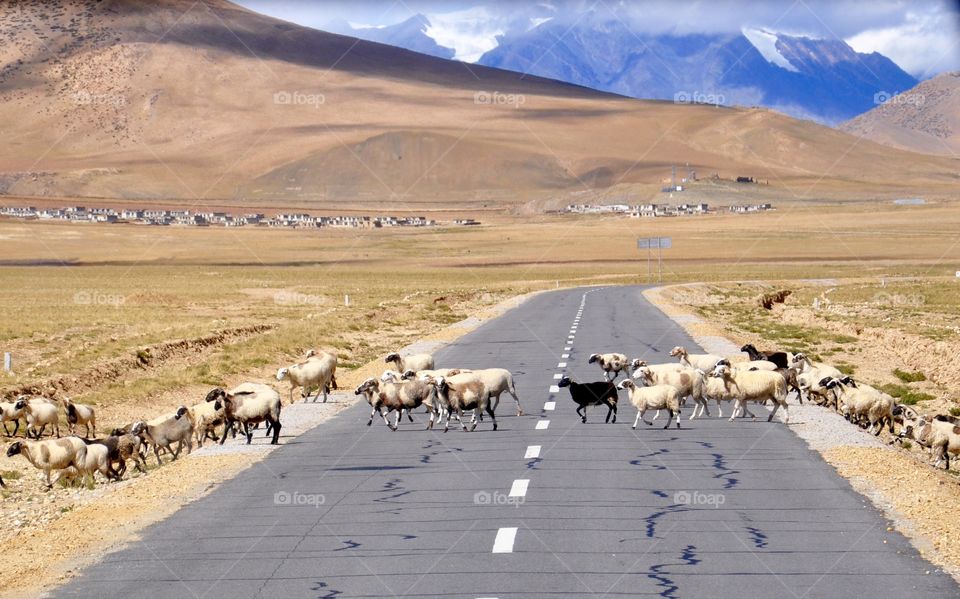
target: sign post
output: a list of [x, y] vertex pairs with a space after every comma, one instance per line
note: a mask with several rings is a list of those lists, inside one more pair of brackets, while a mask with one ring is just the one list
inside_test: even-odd
[[662, 283], [662, 251], [664, 248], [668, 249], [672, 247], [672, 237], [651, 237], [647, 238], [638, 238], [637, 243], [638, 249], [647, 249], [648, 275], [648, 283], [652, 281], [652, 250], [657, 248], [658, 266], [658, 282]]

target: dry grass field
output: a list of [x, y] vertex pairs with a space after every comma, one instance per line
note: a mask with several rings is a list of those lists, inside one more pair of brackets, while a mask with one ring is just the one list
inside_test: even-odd
[[[583, 284], [648, 282], [646, 253], [635, 249], [637, 236], [673, 236], [673, 248], [664, 251], [663, 282], [843, 278], [919, 276], [945, 280], [960, 268], [960, 208], [947, 202], [927, 206], [897, 207], [887, 203], [807, 206], [787, 203], [779, 210], [755, 216], [717, 216], [641, 220], [618, 217], [570, 216], [513, 217], [486, 215], [483, 226], [410, 229], [300, 231], [0, 222], [0, 236], [5, 242], [4, 267], [0, 272], [0, 344], [14, 355], [15, 374], [3, 381], [8, 395], [28, 386], [47, 387], [105, 407], [108, 421], [122, 422], [136, 415], [115, 407], [179, 388], [221, 384], [234, 376], [264, 375], [309, 347], [331, 347], [340, 352], [342, 369], [350, 369], [509, 296], [535, 290]], [[950, 281], [923, 294], [956, 313], [956, 295], [951, 294]], [[950, 320], [927, 326], [932, 335], [953, 335]], [[915, 293], [890, 287], [890, 297]], [[871, 316], [871, 324], [883, 325], [885, 314]], [[759, 326], [755, 321], [740, 319], [742, 327]]]

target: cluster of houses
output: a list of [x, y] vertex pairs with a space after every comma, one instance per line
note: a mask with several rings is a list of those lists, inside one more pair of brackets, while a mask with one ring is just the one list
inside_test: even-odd
[[[172, 225], [191, 226], [224, 226], [229, 227], [252, 226], [305, 228], [332, 227], [355, 228], [373, 228], [406, 226], [421, 227], [437, 225], [436, 221], [422, 216], [407, 216], [403, 217], [358, 215], [342, 216], [315, 216], [303, 213], [280, 214], [270, 217], [257, 213], [235, 216], [227, 212], [213, 212], [181, 210], [90, 208], [79, 206], [60, 208], [39, 209], [34, 207], [15, 207], [5, 206], [0, 208], [0, 216], [28, 219], [55, 220], [78, 222], [113, 223], [131, 223], [166, 226]], [[456, 224], [480, 224], [474, 221]]]
[[653, 203], [636, 205], [616, 204], [605, 205], [593, 204], [572, 204], [567, 206], [566, 212], [581, 214], [620, 214], [636, 218], [686, 216], [694, 216], [727, 211], [740, 214], [761, 212], [774, 209], [770, 203], [758, 204], [742, 204], [727, 206], [712, 210], [704, 203], [659, 204]]

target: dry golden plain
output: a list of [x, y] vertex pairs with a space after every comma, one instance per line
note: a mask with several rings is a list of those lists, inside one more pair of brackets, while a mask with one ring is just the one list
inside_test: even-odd
[[[664, 251], [663, 282], [769, 280], [784, 284], [801, 279], [854, 279], [908, 276], [943, 279], [960, 268], [960, 204], [950, 201], [902, 208], [887, 202], [783, 202], [770, 213], [655, 219], [596, 216], [541, 215], [520, 217], [497, 211], [436, 214], [441, 221], [467, 215], [483, 220], [483, 226], [410, 229], [310, 230], [194, 228], [0, 221], [4, 253], [0, 270], [0, 346], [13, 353], [15, 374], [2, 380], [6, 395], [28, 388], [63, 395], [97, 406], [101, 430], [199, 401], [210, 386], [271, 379], [277, 367], [295, 360], [308, 346], [335, 349], [340, 356], [340, 384], [346, 388], [366, 376], [384, 353], [429, 335], [515, 295], [562, 286], [646, 283], [647, 256], [635, 248], [637, 236], [672, 236], [673, 248]], [[88, 514], [103, 500], [120, 504], [153, 491], [152, 474], [99, 499], [72, 488], [42, 493], [34, 471], [23, 462], [0, 456], [0, 471], [7, 483], [2, 519], [10, 532], [9, 541], [33, 556], [44, 538], [67, 534], [69, 514]], [[77, 541], [76, 547], [44, 565], [40, 579], [33, 557], [12, 566], [13, 577], [51, 583], [80, 555], [94, 555], [106, 546], [96, 538], [121, 539], [166, 512], [131, 511], [130, 518], [118, 518], [101, 537]], [[194, 482], [217, 481], [248, 464], [245, 458], [211, 469], [209, 459], [186, 460], [169, 471]], [[199, 485], [186, 485], [170, 504], [195, 498]], [[17, 585], [6, 590], [27, 597], [34, 589]]]

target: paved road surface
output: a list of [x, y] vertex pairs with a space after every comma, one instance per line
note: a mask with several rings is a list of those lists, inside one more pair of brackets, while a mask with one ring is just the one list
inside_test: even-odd
[[[497, 433], [485, 421], [476, 432], [424, 432], [424, 416], [393, 433], [380, 422], [367, 429], [365, 403], [301, 436], [216, 491], [145, 531], [143, 540], [111, 556], [56, 593], [57, 597], [243, 598], [452, 597], [657, 597], [762, 598], [959, 597], [955, 582], [922, 559], [900, 534], [887, 532], [888, 522], [782, 423], [685, 419], [681, 429], [630, 428], [635, 412], [623, 398], [617, 424], [604, 425], [605, 407], [590, 410], [587, 424], [580, 423], [566, 389], [550, 393], [556, 373], [567, 372], [582, 381], [599, 379], [599, 368], [585, 363], [590, 352], [625, 349], [652, 362], [665, 361], [673, 344], [694, 345], [680, 328], [643, 300], [638, 287], [562, 291], [539, 296], [437, 353], [439, 366], [503, 366], [512, 369], [527, 417], [515, 417], [511, 398], [503, 397]], [[582, 318], [570, 333], [583, 301]]]

